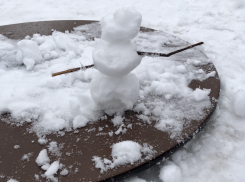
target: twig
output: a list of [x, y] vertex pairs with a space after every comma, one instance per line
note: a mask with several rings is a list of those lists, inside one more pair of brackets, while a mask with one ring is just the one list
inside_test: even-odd
[[[170, 56], [175, 54], [186, 50], [194, 47], [200, 45], [204, 44], [203, 42], [199, 42], [199, 43], [191, 45], [187, 47], [171, 52], [167, 54], [161, 53], [145, 52], [137, 51], [138, 56], [139, 55], [146, 56], [148, 55], [149, 56], [155, 56], [166, 57], [170, 57]], [[77, 71], [81, 69], [85, 69], [90, 68], [94, 66], [94, 64], [86, 66], [74, 68], [59, 72], [53, 73], [52, 72], [52, 77], [57, 76], [63, 74], [69, 73]]]

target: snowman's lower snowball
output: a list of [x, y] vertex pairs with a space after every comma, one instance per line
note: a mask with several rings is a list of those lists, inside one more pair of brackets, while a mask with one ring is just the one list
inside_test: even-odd
[[98, 73], [93, 79], [91, 83], [91, 89], [90, 89], [92, 97], [95, 103], [103, 110], [109, 115], [111, 115], [118, 112], [122, 112], [129, 109], [132, 109], [134, 104], [136, 103], [139, 93], [139, 83], [137, 77], [132, 73], [122, 77], [109, 77], [104, 75], [100, 73]]

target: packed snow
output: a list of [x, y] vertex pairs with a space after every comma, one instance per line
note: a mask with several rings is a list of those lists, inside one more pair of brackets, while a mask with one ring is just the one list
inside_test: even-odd
[[[186, 146], [171, 156], [170, 160], [181, 170], [181, 181], [198, 181], [236, 181], [240, 182], [244, 181], [245, 145], [244, 139], [245, 131], [244, 120], [242, 112], [244, 108], [243, 95], [239, 96], [238, 91], [244, 92], [244, 58], [245, 40], [244, 35], [245, 23], [245, 4], [243, 0], [232, 1], [228, 0], [220, 1], [216, 0], [198, 1], [200, 0], [166, 1], [155, 0], [149, 1], [130, 0], [122, 1], [116, 0], [112, 2], [108, 0], [96, 1], [53, 1], [49, 0], [39, 1], [24, 0], [20, 2], [12, 1], [0, 1], [0, 24], [3, 25], [33, 21], [61, 19], [93, 19], [98, 20], [107, 13], [112, 13], [119, 7], [132, 6], [143, 15], [142, 26], [153, 28], [167, 32], [190, 42], [204, 41], [203, 50], [216, 66], [221, 80], [221, 96], [215, 114], [202, 132]], [[56, 126], [48, 129], [54, 131], [68, 126], [63, 118], [69, 117], [69, 113], [57, 112], [60, 108], [49, 103], [46, 110], [42, 107], [49, 98], [53, 98], [59, 105], [66, 105], [70, 102], [70, 107], [73, 107], [73, 115], [79, 115], [79, 109], [74, 109], [81, 102], [89, 103], [92, 101], [87, 90], [89, 86], [80, 84], [73, 80], [80, 79], [85, 82], [91, 81], [92, 69], [69, 76], [50, 79], [47, 73], [45, 78], [39, 79], [45, 69], [49, 69], [49, 73], [77, 66], [79, 61], [76, 57], [76, 53], [69, 53], [69, 45], [59, 48], [68, 51], [63, 53], [56, 49], [56, 43], [51, 38], [50, 42], [43, 46], [45, 50], [51, 50], [41, 56], [46, 60], [63, 58], [52, 62], [37, 63], [28, 58], [25, 66], [18, 70], [19, 61], [15, 63], [17, 51], [11, 42], [0, 36], [0, 47], [6, 54], [1, 54], [1, 59], [10, 58], [9, 63], [1, 62], [0, 72], [1, 102], [0, 110], [5, 111], [7, 104], [10, 111], [15, 111], [14, 116], [28, 122], [46, 115], [45, 119], [54, 120], [62, 123], [62, 127]], [[141, 182], [148, 181], [162, 181], [163, 174], [165, 163], [161, 163], [140, 174], [136, 177], [127, 181]], [[91, 47], [87, 46], [81, 59], [90, 61]], [[136, 107], [146, 113], [150, 113], [145, 106], [141, 104]], [[87, 104], [84, 113], [90, 112], [94, 105]], [[26, 74], [26, 64], [30, 70], [27, 80]], [[72, 83], [81, 87], [79, 89], [71, 88]], [[184, 73], [186, 69], [179, 67], [177, 71]], [[155, 108], [154, 114], [159, 115], [159, 108]], [[85, 48], [77, 46], [76, 52]], [[197, 61], [191, 60], [192, 64], [201, 64]], [[79, 93], [79, 103], [74, 93]], [[65, 60], [77, 60], [76, 64]], [[42, 121], [42, 128], [46, 126], [46, 122]], [[67, 97], [63, 97], [62, 90], [66, 93]], [[35, 88], [39, 88], [37, 92], [33, 92]], [[2, 91], [8, 89], [8, 94]], [[68, 94], [73, 96], [71, 100], [65, 98], [71, 98]], [[46, 101], [40, 102], [40, 97]], [[89, 46], [94, 46], [92, 41]], [[44, 97], [47, 90], [48, 96]], [[88, 119], [96, 120], [97, 117]], [[92, 63], [88, 61], [82, 64]], [[63, 110], [71, 110], [67, 107]], [[39, 70], [41, 72], [30, 72]], [[55, 92], [58, 87], [60, 91]], [[8, 99], [13, 96], [13, 100]]]
[[142, 57], [138, 55], [133, 44], [131, 39], [135, 38], [139, 31], [142, 18], [140, 13], [132, 8], [122, 8], [117, 10], [112, 14], [107, 15], [100, 20], [102, 30], [101, 39], [97, 46], [93, 52], [93, 60], [95, 68], [102, 74], [96, 74], [91, 83], [91, 94], [95, 103], [109, 115], [122, 112], [126, 110], [132, 109], [138, 98], [139, 92], [139, 82], [135, 74], [129, 73], [140, 64]]
[[50, 160], [48, 156], [47, 151], [48, 150], [44, 149], [42, 150], [41, 150], [37, 158], [36, 159], [36, 163], [40, 166], [42, 166], [46, 164], [49, 164]]
[[142, 146], [138, 143], [133, 141], [128, 140], [130, 141], [124, 141], [117, 143], [112, 146], [112, 150], [111, 154], [112, 160], [106, 158], [102, 158], [98, 156], [94, 156], [92, 160], [94, 161], [96, 169], [97, 168], [99, 168], [101, 173], [103, 173], [110, 169], [112, 169], [122, 165], [130, 164], [134, 164], [137, 161], [146, 159], [151, 157], [155, 152], [152, 146], [147, 146], [149, 145], [145, 144]]

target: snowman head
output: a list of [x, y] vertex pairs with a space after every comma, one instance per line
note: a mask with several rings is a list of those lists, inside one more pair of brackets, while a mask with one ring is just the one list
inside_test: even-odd
[[132, 39], [137, 35], [140, 28], [140, 26], [142, 19], [141, 14], [138, 12], [133, 8], [122, 8], [115, 11], [114, 14], [109, 14], [103, 18], [102, 19], [100, 23], [101, 23], [102, 29], [102, 33], [101, 38], [106, 41], [110, 43], [114, 43]]

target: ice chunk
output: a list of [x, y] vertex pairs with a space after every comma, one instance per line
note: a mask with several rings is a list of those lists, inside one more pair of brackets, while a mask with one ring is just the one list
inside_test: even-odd
[[133, 39], [138, 33], [142, 19], [141, 14], [134, 9], [132, 8], [122, 8], [117, 10], [114, 14], [110, 14], [102, 18], [101, 22], [102, 30], [102, 36], [101, 34], [102, 39], [106, 41], [111, 43], [121, 41], [127, 39]]
[[105, 75], [113, 77], [120, 77], [128, 74], [129, 73], [138, 66], [141, 62], [142, 57], [137, 54], [134, 50], [134, 46], [132, 45], [131, 41], [127, 40], [129, 41], [124, 41], [119, 43], [113, 44], [103, 44], [99, 45], [98, 48], [94, 49], [93, 54], [93, 59], [95, 66], [95, 68]]
[[41, 151], [40, 152], [37, 158], [36, 159], [36, 163], [40, 166], [41, 166], [50, 162], [50, 160], [48, 156], [47, 151], [48, 150], [44, 149]]
[[237, 115], [243, 118], [245, 118], [245, 92], [244, 90], [241, 90], [237, 91], [234, 97], [234, 101], [233, 104], [234, 110], [236, 114]]
[[57, 173], [57, 172], [59, 168], [59, 161], [54, 161], [50, 166], [45, 173], [45, 176], [50, 177]]
[[133, 74], [131, 73], [123, 77], [114, 77], [116, 78], [104, 76], [100, 73], [98, 73], [94, 78], [91, 83], [91, 89], [90, 89], [92, 97], [95, 103], [103, 110], [108, 114], [111, 115], [114, 113], [118, 112], [122, 112], [128, 109], [131, 109], [137, 100], [139, 93], [139, 83], [137, 77]]
[[160, 169], [160, 173], [159, 177], [163, 182], [167, 181], [168, 182], [181, 182], [182, 180], [182, 174], [180, 168], [176, 165], [175, 164], [175, 163], [169, 161]]

